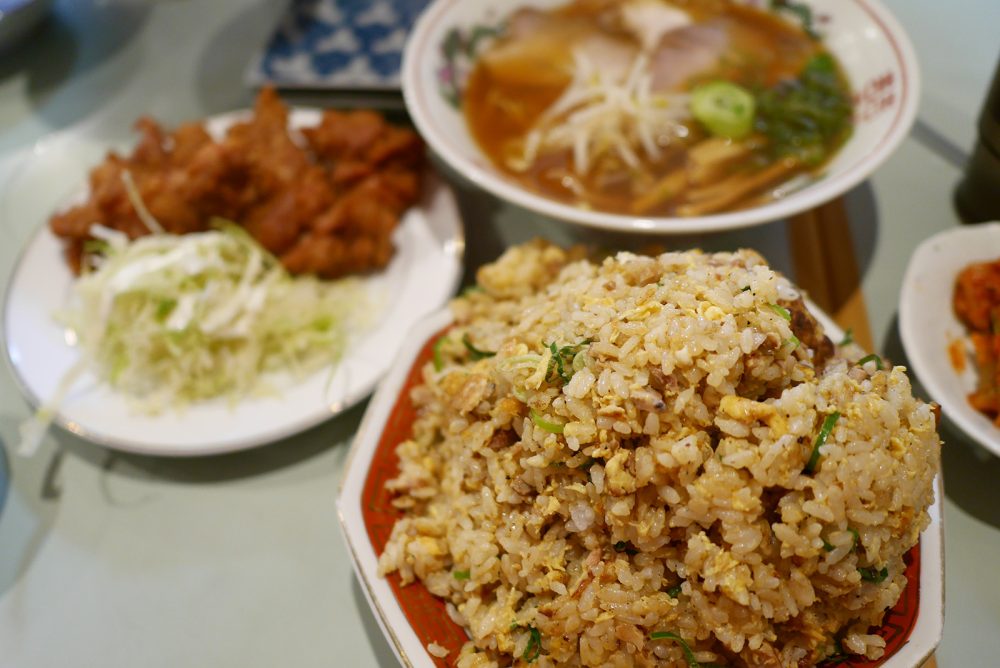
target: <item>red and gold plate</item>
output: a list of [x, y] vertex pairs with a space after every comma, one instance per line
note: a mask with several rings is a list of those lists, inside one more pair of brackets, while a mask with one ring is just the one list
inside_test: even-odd
[[[436, 335], [452, 322], [450, 311], [442, 310], [421, 322], [414, 330], [389, 373], [370, 402], [354, 442], [345, 471], [338, 502], [341, 526], [348, 544], [356, 574], [387, 640], [402, 664], [414, 668], [452, 665], [468, 635], [447, 615], [443, 601], [433, 595], [419, 582], [402, 587], [398, 575], [378, 576], [377, 562], [400, 512], [392, 506], [392, 496], [384, 484], [398, 474], [397, 444], [409, 437], [416, 414], [409, 391], [422, 380], [422, 368], [430, 360]], [[931, 523], [918, 544], [905, 557], [908, 585], [896, 605], [889, 611], [877, 633], [886, 639], [886, 654], [876, 662], [855, 658], [825, 665], [857, 668], [918, 668], [930, 657], [940, 640], [943, 624], [943, 573], [940, 498], [942, 494], [938, 484], [937, 500], [930, 509]], [[836, 325], [815, 307], [811, 308], [834, 340], [843, 335]], [[431, 656], [426, 647], [433, 642], [449, 651], [444, 659]]]

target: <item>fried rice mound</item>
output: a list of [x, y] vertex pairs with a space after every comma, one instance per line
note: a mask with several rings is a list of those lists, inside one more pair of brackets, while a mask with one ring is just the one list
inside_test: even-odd
[[841, 652], [878, 658], [885, 643], [874, 631], [906, 586], [904, 556], [927, 526], [941, 450], [933, 407], [914, 398], [904, 369], [869, 359], [855, 345], [835, 345], [827, 338], [795, 287], [750, 250], [733, 253], [670, 252], [653, 258], [621, 252], [598, 263], [538, 240], [512, 249], [478, 273], [478, 287], [452, 303], [456, 324], [444, 335], [412, 396], [418, 411], [411, 438], [398, 445], [399, 475], [389, 483], [401, 513], [379, 562], [382, 574], [398, 573], [404, 583], [423, 582], [471, 637], [452, 663], [461, 667], [525, 665], [548, 666], [807, 666]]

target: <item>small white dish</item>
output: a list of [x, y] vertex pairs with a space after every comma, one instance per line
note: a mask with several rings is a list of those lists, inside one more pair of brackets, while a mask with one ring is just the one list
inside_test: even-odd
[[930, 397], [941, 406], [945, 417], [969, 437], [996, 455], [1000, 455], [1000, 429], [985, 415], [974, 409], [966, 398], [976, 388], [977, 372], [970, 356], [961, 371], [956, 370], [950, 358], [949, 345], [961, 345], [968, 356], [973, 355], [967, 329], [957, 318], [951, 305], [956, 278], [960, 271], [972, 263], [1000, 259], [1000, 223], [989, 223], [956, 228], [939, 233], [923, 241], [911, 257], [902, 285], [899, 307], [899, 330], [904, 349], [917, 378]]
[[[448, 618], [443, 601], [434, 598], [419, 582], [402, 587], [378, 574], [378, 555], [375, 544], [383, 545], [394, 524], [384, 490], [385, 482], [398, 474], [395, 446], [409, 435], [413, 417], [408, 388], [420, 380], [420, 369], [431, 356], [433, 339], [454, 320], [447, 308], [432, 314], [412, 329], [387, 376], [373, 395], [354, 441], [345, 469], [337, 504], [340, 524], [350, 551], [356, 575], [385, 636], [401, 664], [410, 668], [430, 668], [451, 665], [466, 637], [463, 630]], [[929, 509], [932, 524], [922, 533], [919, 545], [919, 581], [911, 581], [885, 626], [888, 646], [896, 650], [887, 659], [871, 662], [855, 657], [847, 664], [856, 668], [921, 668], [939, 644], [943, 628], [943, 555], [941, 501], [943, 494], [938, 475], [935, 501]], [[844, 337], [843, 331], [814, 304], [808, 305], [834, 342]], [[451, 650], [446, 661], [432, 656], [426, 648], [431, 641]]]
[[[499, 25], [513, 9], [523, 7], [551, 8], [567, 4], [569, 0], [520, 0], [515, 4], [437, 0], [418, 19], [403, 56], [402, 83], [407, 110], [429, 145], [446, 163], [477, 185], [500, 198], [555, 219], [581, 225], [624, 232], [674, 234], [713, 232], [750, 226], [784, 218], [828, 202], [861, 182], [889, 157], [909, 131], [914, 120], [920, 94], [918, 68], [914, 50], [903, 28], [877, 0], [805, 0], [800, 3], [811, 10], [828, 49], [838, 58], [855, 94], [855, 127], [851, 137], [825, 168], [822, 177], [781, 199], [762, 205], [732, 212], [694, 217], [648, 217], [606, 213], [565, 204], [526, 189], [496, 168], [472, 138], [463, 115], [443, 94], [443, 83], [456, 74], [446, 61], [445, 43], [458, 30], [465, 34]], [[740, 0], [760, 6], [760, 1]]]
[[[353, 332], [339, 364], [299, 379], [276, 373], [271, 380], [280, 392], [273, 396], [247, 398], [231, 407], [226, 399], [201, 402], [180, 412], [168, 411], [154, 416], [132, 411], [127, 398], [87, 373], [77, 380], [57, 409], [55, 422], [69, 431], [101, 445], [137, 453], [174, 456], [205, 455], [248, 448], [295, 434], [334, 416], [367, 396], [386, 372], [413, 324], [442, 306], [458, 286], [464, 249], [463, 230], [452, 191], [432, 173], [426, 175], [423, 200], [405, 214], [394, 234], [395, 256], [384, 270], [361, 279], [373, 311], [366, 331]], [[78, 360], [78, 350], [67, 343], [65, 330], [53, 320], [53, 313], [65, 305], [74, 277], [63, 259], [61, 243], [43, 223], [27, 243], [9, 281], [5, 298], [3, 336], [8, 361], [24, 395], [36, 407], [53, 395], [64, 374]], [[298, 109], [289, 115], [292, 128], [317, 124], [320, 111]], [[243, 113], [212, 117], [206, 124], [211, 134], [218, 136]]]

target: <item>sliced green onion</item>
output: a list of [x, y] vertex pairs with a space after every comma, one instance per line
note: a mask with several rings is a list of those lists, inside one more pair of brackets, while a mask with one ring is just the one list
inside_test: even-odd
[[546, 382], [552, 382], [559, 378], [564, 384], [569, 382], [576, 371], [576, 360], [578, 355], [587, 344], [592, 343], [592, 339], [587, 338], [574, 345], [558, 347], [554, 341], [548, 344], [542, 343], [543, 347], [547, 347], [551, 354], [550, 360], [546, 373]]
[[824, 539], [823, 542], [823, 547], [824, 551], [828, 552], [832, 552], [835, 548], [835, 547]]
[[434, 368], [436, 372], [442, 371], [444, 367], [444, 362], [441, 350], [441, 346], [447, 340], [448, 336], [440, 336], [434, 344], [432, 349], [433, 355], [432, 359]]
[[650, 638], [654, 640], [663, 639], [673, 640], [681, 645], [683, 651], [688, 664], [689, 668], [700, 668], [700, 664], [696, 659], [693, 652], [688, 644], [678, 635], [671, 632], [660, 631], [651, 633]]
[[541, 355], [533, 354], [517, 355], [505, 358], [498, 363], [499, 368], [503, 371], [509, 372], [521, 368], [535, 368], [541, 359]]
[[666, 593], [672, 598], [678, 598], [682, 591], [682, 585], [683, 584], [679, 583], [671, 587], [666, 590]]
[[460, 571], [453, 571], [452, 576], [457, 580], [468, 580], [471, 576], [471, 572], [468, 570], [464, 570]]
[[881, 357], [878, 355], [873, 353], [866, 356], [862, 358], [858, 361], [858, 365], [863, 366], [869, 362], [874, 361], [876, 365], [877, 370], [883, 370], [883, 363]]
[[847, 530], [853, 535], [852, 549], [857, 546], [860, 542], [860, 537], [858, 531], [854, 529], [849, 527]]
[[541, 643], [541, 634], [539, 630], [534, 627], [529, 627], [528, 630], [530, 635], [527, 646], [522, 654], [521, 658], [527, 662], [532, 663], [538, 658], [541, 653], [542, 648]]
[[886, 580], [888, 576], [888, 568], [884, 567], [879, 570], [873, 567], [860, 567], [858, 570], [863, 581], [879, 584]]
[[793, 335], [786, 340], [786, 344], [790, 344], [793, 351], [799, 347], [801, 343], [799, 339]]
[[[555, 341], [547, 345], [547, 346], [551, 353], [546, 374], [546, 381], [550, 381], [554, 380], [553, 373], [557, 374], [564, 382], [568, 382], [564, 379], [565, 374], [562, 357], [560, 353], [560, 349], [556, 346]], [[543, 346], [546, 346], [543, 341]]]
[[769, 303], [771, 304], [766, 305], [775, 313], [788, 322], [792, 322], [792, 317], [790, 311], [786, 308], [777, 304]]
[[532, 407], [529, 411], [530, 417], [534, 424], [541, 429], [550, 433], [559, 434], [563, 433], [564, 428], [564, 424], [548, 420], [535, 410]]
[[738, 140], [747, 136], [753, 129], [756, 107], [755, 98], [749, 91], [738, 85], [727, 81], [715, 81], [695, 87], [691, 92], [690, 108], [692, 116], [699, 122], [713, 135]]
[[805, 469], [805, 473], [814, 473], [820, 457], [820, 448], [824, 445], [836, 422], [841, 417], [840, 413], [836, 411], [826, 416], [819, 433], [816, 438], [812, 452]]
[[471, 342], [468, 333], [463, 335], [462, 342], [470, 354], [470, 358], [474, 361], [495, 356], [497, 352], [486, 351], [476, 348]]
[[848, 328], [845, 333], [843, 338], [838, 345], [842, 347], [850, 344], [854, 342], [853, 333], [853, 328]]

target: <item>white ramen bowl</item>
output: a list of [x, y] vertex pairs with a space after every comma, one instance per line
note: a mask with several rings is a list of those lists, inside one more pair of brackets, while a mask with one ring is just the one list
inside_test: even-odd
[[[840, 62], [856, 99], [853, 135], [824, 167], [817, 179], [777, 200], [742, 210], [695, 217], [650, 217], [608, 213], [573, 206], [529, 190], [494, 166], [472, 138], [460, 108], [461, 91], [456, 92], [448, 85], [449, 77], [462, 78], [445, 56], [444, 45], [451, 34], [473, 35], [477, 29], [499, 26], [518, 7], [553, 8], [567, 4], [569, 0], [519, 0], [513, 3], [493, 3], [464, 0], [435, 0], [418, 19], [404, 52], [402, 82], [406, 106], [417, 127], [435, 153], [461, 175], [502, 199], [557, 220], [608, 230], [667, 234], [717, 231], [745, 227], [785, 218], [825, 203], [860, 183], [889, 157], [909, 131], [915, 117], [919, 94], [919, 75], [913, 46], [895, 18], [876, 0], [804, 0], [811, 9], [824, 44]], [[751, 5], [766, 6], [759, 0], [741, 0]]]

